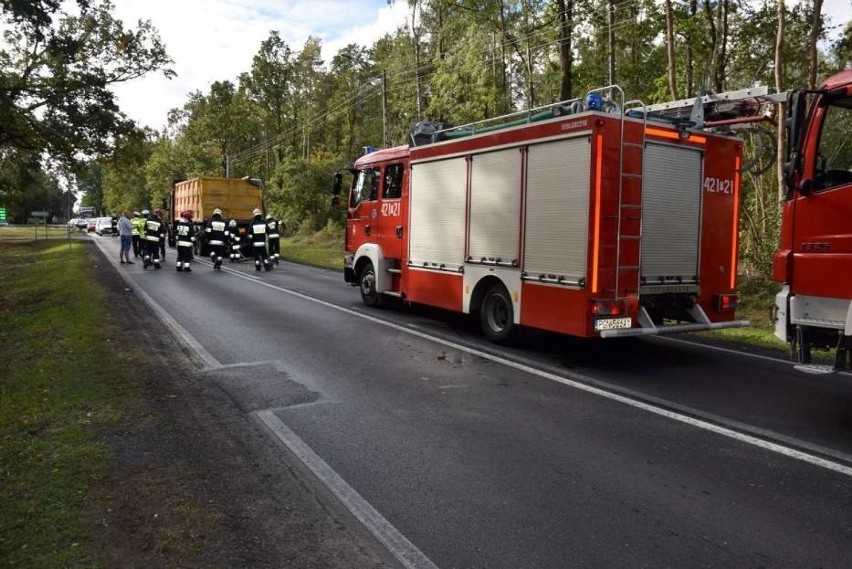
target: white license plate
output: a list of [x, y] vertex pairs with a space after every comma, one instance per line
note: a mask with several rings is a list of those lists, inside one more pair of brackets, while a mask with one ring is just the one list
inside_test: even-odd
[[622, 317], [620, 318], [613, 318], [599, 319], [595, 321], [594, 326], [596, 331], [632, 328], [632, 321], [631, 317]]

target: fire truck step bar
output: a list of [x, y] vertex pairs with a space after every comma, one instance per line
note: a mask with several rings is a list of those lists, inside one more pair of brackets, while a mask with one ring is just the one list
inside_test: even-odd
[[690, 312], [697, 322], [656, 326], [643, 306], [639, 307], [638, 321], [641, 327], [624, 329], [604, 330], [600, 332], [601, 338], [630, 337], [636, 336], [655, 335], [723, 329], [727, 328], [746, 327], [750, 325], [749, 320], [741, 320], [726, 322], [711, 322], [699, 305], [695, 305]]

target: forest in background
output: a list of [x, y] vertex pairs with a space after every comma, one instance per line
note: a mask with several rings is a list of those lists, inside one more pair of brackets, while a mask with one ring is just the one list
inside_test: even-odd
[[[407, 143], [412, 122], [428, 120], [461, 124], [583, 96], [589, 90], [617, 83], [628, 97], [649, 104], [762, 84], [781, 90], [817, 86], [821, 80], [846, 67], [852, 57], [852, 22], [833, 22], [822, 11], [822, 0], [746, 2], [739, 0], [407, 0], [408, 24], [370, 45], [348, 45], [324, 62], [321, 38], [310, 37], [303, 45], [291, 46], [277, 30], [260, 39], [250, 69], [190, 94], [182, 107], [171, 110], [163, 132], [138, 127], [121, 112], [109, 87], [151, 73], [172, 74], [167, 49], [149, 21], [130, 29], [114, 18], [109, 0], [77, 0], [74, 14], [63, 12], [60, 0], [1, 1], [5, 40], [0, 55], [0, 200], [14, 216], [38, 209], [67, 212], [73, 190], [85, 192], [83, 202], [106, 214], [160, 206], [176, 180], [200, 176], [260, 177], [265, 182], [267, 210], [283, 219], [289, 232], [342, 231], [340, 213], [329, 209], [330, 174], [357, 158], [368, 145], [378, 148]], [[745, 131], [747, 160], [755, 165], [743, 178], [741, 234], [741, 269], [757, 278], [766, 277], [777, 241], [780, 206], [776, 136]]]

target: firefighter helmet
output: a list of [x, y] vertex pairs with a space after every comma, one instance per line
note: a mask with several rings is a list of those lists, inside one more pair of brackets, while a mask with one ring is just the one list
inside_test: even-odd
[[158, 208], [154, 210], [154, 214], [159, 217], [161, 217], [163, 213], [162, 209]]
[[133, 213], [134, 217], [138, 217], [140, 216], [140, 212], [138, 211], [134, 211]]
[[229, 221], [229, 227], [233, 227], [232, 228], [237, 226], [236, 220], [233, 219]]
[[273, 218], [272, 214], [268, 214], [266, 217], [267, 220], [272, 220]]
[[219, 208], [215, 208], [213, 211], [213, 215], [221, 215], [222, 213], [221, 209]]
[[144, 216], [148, 216], [150, 212], [146, 209], [145, 209], [140, 213]]
[[194, 212], [190, 210], [186, 210], [180, 213], [181, 217], [188, 220], [192, 219], [193, 213]]
[[261, 210], [257, 208], [255, 208], [252, 213], [254, 217], [255, 216], [261, 216], [262, 214]]

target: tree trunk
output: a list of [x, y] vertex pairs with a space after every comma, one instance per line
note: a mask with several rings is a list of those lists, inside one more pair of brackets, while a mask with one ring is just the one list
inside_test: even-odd
[[573, 61], [571, 32], [573, 27], [573, 0], [557, 0], [557, 7], [559, 14], [559, 34], [560, 56], [560, 63], [562, 70], [562, 74], [560, 90], [560, 100], [569, 100], [572, 96], [572, 75]]
[[414, 50], [415, 68], [415, 92], [417, 121], [422, 120], [423, 114], [421, 79], [420, 50], [420, 39], [419, 30], [416, 24], [417, 11], [421, 0], [414, 0], [410, 2], [411, 8], [411, 23], [412, 41]]
[[722, 0], [721, 5], [720, 24], [721, 32], [719, 58], [716, 65], [715, 86], [716, 92], [722, 92], [726, 90], [725, 73], [727, 58], [727, 44], [729, 28], [728, 24], [730, 8], [729, 0]]
[[671, 0], [665, 0], [666, 30], [667, 59], [668, 61], [668, 81], [670, 96], [672, 100], [677, 100], [677, 96], [675, 58], [675, 43], [673, 27], [672, 5]]
[[[692, 37], [687, 37], [686, 40], [686, 96], [688, 98], [695, 95], [694, 66], [694, 61], [692, 43], [695, 39]], [[690, 0], [689, 14], [691, 20], [695, 20], [698, 8], [697, 4], [697, 0]]]
[[712, 50], [712, 54], [706, 74], [703, 79], [701, 87], [708, 89], [712, 88], [716, 89], [718, 69], [721, 52], [721, 42], [719, 36], [719, 27], [717, 24], [721, 19], [721, 2], [716, 5], [715, 10], [710, 0], [704, 0], [704, 11], [707, 21]]
[[817, 43], [821, 30], [821, 18], [822, 0], [814, 0], [813, 9], [813, 20], [808, 43], [809, 55], [808, 89], [813, 90], [817, 87], [816, 81], [817, 75]]
[[614, 28], [615, 12], [615, 5], [614, 0], [607, 0], [608, 28], [608, 79], [609, 85], [614, 85], [616, 81], [615, 42], [615, 32]]
[[[784, 0], [779, 0], [778, 9], [778, 28], [776, 40], [775, 63], [775, 70], [776, 92], [780, 93], [783, 92], [783, 53], [782, 51], [785, 37], [785, 17], [786, 9]], [[785, 158], [785, 138], [786, 134], [784, 126], [786, 115], [785, 103], [778, 106], [778, 125], [777, 148], [776, 170], [779, 190], [780, 195], [784, 195], [784, 173], [783, 166]]]

